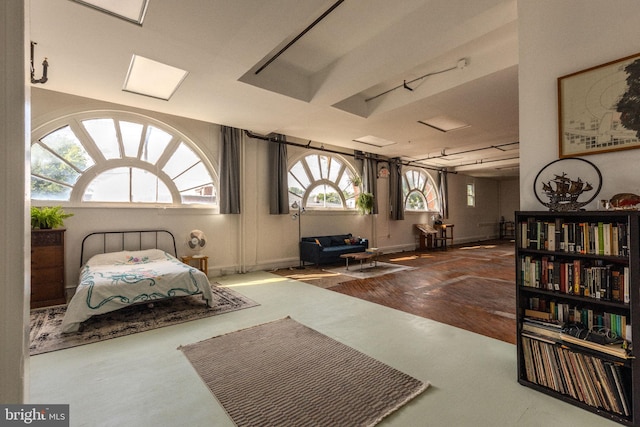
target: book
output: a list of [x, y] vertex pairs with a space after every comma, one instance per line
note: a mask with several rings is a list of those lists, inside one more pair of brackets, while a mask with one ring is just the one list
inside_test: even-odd
[[548, 320], [552, 320], [551, 313], [538, 310], [530, 309], [525, 309], [525, 316], [540, 319]]
[[626, 348], [623, 348], [623, 344], [618, 343], [616, 344], [599, 344], [594, 342], [579, 338], [573, 336], [565, 333], [560, 333], [560, 339], [565, 342], [573, 344], [596, 351], [620, 358], [625, 359], [629, 358], [629, 356]]

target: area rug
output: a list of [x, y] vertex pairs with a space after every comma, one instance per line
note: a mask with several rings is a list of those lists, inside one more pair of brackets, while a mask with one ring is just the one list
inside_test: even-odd
[[237, 426], [372, 426], [424, 391], [430, 384], [416, 379], [287, 317], [283, 319], [208, 339], [197, 343], [180, 347], [197, 372]]
[[359, 261], [350, 261], [349, 269], [347, 271], [346, 266], [327, 269], [325, 271], [333, 273], [345, 275], [358, 278], [370, 278], [377, 277], [388, 274], [395, 273], [406, 270], [410, 270], [414, 268], [402, 265], [380, 262], [370, 264], [367, 260], [362, 264], [362, 269]]
[[97, 342], [104, 340], [132, 334], [230, 312], [259, 305], [246, 297], [230, 289], [213, 285], [212, 286], [213, 303], [211, 308], [207, 307], [200, 295], [183, 297], [167, 300], [157, 300], [152, 305], [144, 304], [126, 307], [120, 310], [92, 317], [83, 323], [81, 331], [73, 334], [60, 334], [60, 327], [67, 307], [63, 305], [31, 310], [30, 321], [30, 354], [34, 355]]

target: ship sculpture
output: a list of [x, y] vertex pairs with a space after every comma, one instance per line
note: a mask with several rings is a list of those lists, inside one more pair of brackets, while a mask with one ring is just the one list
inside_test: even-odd
[[593, 189], [592, 185], [588, 182], [584, 182], [579, 177], [575, 180], [570, 178], [563, 171], [562, 175], [555, 174], [554, 178], [546, 182], [542, 182], [542, 191], [546, 194], [549, 199], [549, 203], [542, 203], [553, 211], [566, 211], [577, 210], [589, 202], [579, 202], [578, 199], [580, 195]]

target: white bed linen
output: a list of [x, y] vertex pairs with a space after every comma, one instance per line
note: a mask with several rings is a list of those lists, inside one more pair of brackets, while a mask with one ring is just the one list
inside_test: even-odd
[[94, 255], [80, 270], [80, 282], [73, 297], [69, 303], [61, 326], [63, 333], [76, 332], [81, 323], [92, 316], [113, 311], [135, 303], [162, 299], [170, 297], [191, 295], [201, 293], [209, 306], [213, 303], [210, 285], [206, 275], [201, 271], [185, 264], [166, 252], [156, 249], [138, 251], [125, 251]]

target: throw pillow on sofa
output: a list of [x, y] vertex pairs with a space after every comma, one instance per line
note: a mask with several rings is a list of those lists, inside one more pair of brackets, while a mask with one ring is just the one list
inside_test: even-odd
[[321, 246], [323, 247], [327, 247], [331, 246], [331, 238], [329, 237], [318, 237], [317, 240], [319, 240]]
[[341, 246], [345, 244], [345, 236], [331, 236], [331, 246]]

